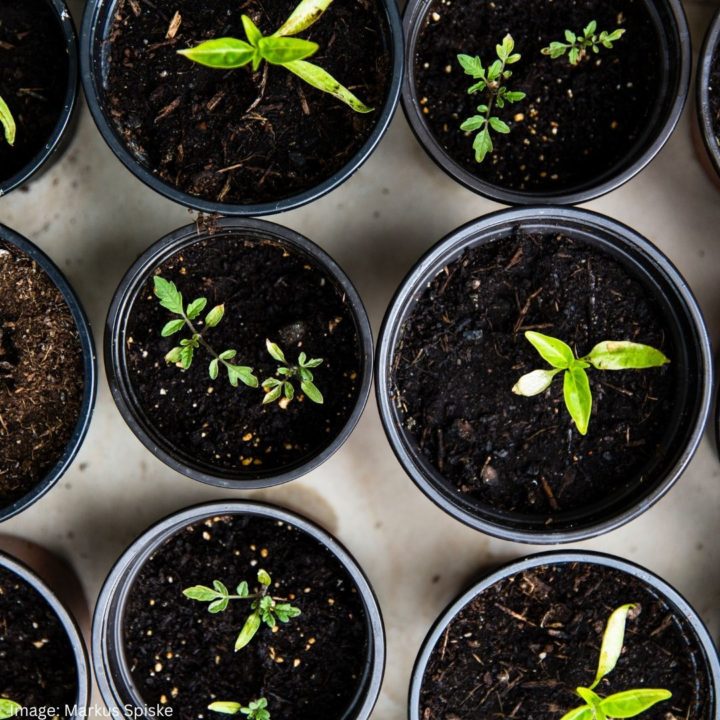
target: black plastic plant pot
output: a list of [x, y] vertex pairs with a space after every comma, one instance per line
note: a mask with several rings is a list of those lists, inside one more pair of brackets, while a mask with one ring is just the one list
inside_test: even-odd
[[715, 173], [720, 177], [720, 88], [718, 82], [720, 71], [720, 57], [718, 53], [718, 43], [720, 36], [720, 10], [715, 15], [706, 36], [700, 55], [696, 84], [696, 98], [699, 126], [705, 150]]
[[[338, 100], [296, 80], [283, 68], [269, 67], [251, 76], [248, 67], [229, 72], [201, 68], [178, 56], [176, 50], [190, 47], [212, 35], [245, 38], [241, 17], [244, 12], [254, 17], [264, 32], [295, 6], [288, 2], [268, 10], [257, 2], [239, 9], [235, 3], [224, 2], [213, 15], [198, 15], [195, 2], [163, 3], [165, 13], [129, 12], [115, 0], [91, 0], [86, 4], [81, 33], [81, 74], [88, 105], [103, 138], [120, 161], [147, 186], [175, 202], [200, 211], [228, 216], [262, 216], [287, 211], [318, 199], [347, 181], [372, 154], [389, 126], [399, 100], [404, 58], [402, 24], [395, 0], [381, 0], [352, 7], [364, 17], [351, 17], [350, 9], [332, 7], [303, 38], [317, 40], [321, 47], [345, 48], [341, 69], [357, 75], [352, 88], [371, 87], [373, 113], [359, 116]], [[175, 13], [183, 20], [173, 34], [167, 26], [151, 26], [159, 16], [172, 18]], [[136, 79], [143, 109], [133, 108], [135, 102], [115, 95], [132, 91]], [[173, 124], [190, 115], [196, 115], [184, 129]], [[145, 41], [130, 48], [122, 44], [128, 36], [131, 43], [142, 36]], [[359, 28], [349, 41], [341, 40], [351, 26]], [[137, 59], [133, 66], [123, 64], [129, 54]], [[285, 143], [289, 127], [297, 137]], [[327, 65], [331, 52], [318, 63]], [[169, 125], [167, 136], [157, 136]]]
[[21, 715], [32, 717], [34, 713], [48, 713], [51, 707], [53, 716], [77, 719], [86, 717], [90, 694], [90, 672], [85, 645], [75, 620], [51, 589], [28, 567], [8, 554], [0, 553], [0, 587], [5, 591], [0, 594], [0, 608], [4, 622], [2, 629], [4, 652], [2, 681], [4, 698], [12, 700], [22, 706]]
[[[274, 506], [250, 502], [214, 502], [183, 510], [156, 524], [138, 538], [119, 559], [104, 584], [95, 611], [92, 642], [94, 670], [101, 694], [109, 709], [166, 707], [185, 715], [189, 713], [215, 717], [205, 709], [213, 701], [230, 701], [245, 704], [265, 696], [270, 714], [285, 718], [322, 717], [331, 720], [365, 720], [369, 718], [380, 690], [385, 662], [385, 640], [380, 608], [367, 578], [350, 554], [330, 534], [304, 518]], [[219, 614], [208, 613], [206, 604], [186, 598], [182, 591], [189, 586], [210, 585], [216, 579], [232, 588], [246, 580], [253, 595], [260, 569], [271, 575], [271, 593], [280, 595], [302, 612], [273, 630], [263, 624], [247, 645], [234, 652], [235, 640], [251, 610], [250, 601], [235, 599]]]
[[[382, 422], [391, 445], [402, 466], [419, 488], [443, 510], [477, 530], [508, 540], [540, 544], [574, 542], [613, 530], [642, 514], [669, 491], [691, 461], [706, 425], [712, 400], [712, 356], [707, 330], [697, 303], [680, 273], [656, 247], [629, 227], [592, 211], [538, 207], [508, 210], [485, 216], [450, 233], [419, 261], [400, 286], [385, 316], [377, 351], [376, 390]], [[556, 377], [545, 391], [533, 397], [519, 397], [510, 390], [525, 373], [549, 367], [524, 336], [529, 329], [566, 341], [580, 358], [603, 340], [629, 340], [663, 349], [671, 361], [665, 367], [612, 373], [588, 369], [592, 399], [592, 413], [586, 436], [577, 431], [563, 400], [563, 381]]]
[[[69, 144], [75, 124], [79, 82], [77, 38], [72, 19], [64, 0], [35, 0], [6, 6], [10, 16], [5, 24], [0, 23], [8, 49], [4, 51], [3, 70], [7, 67], [7, 76], [0, 72], [0, 91], [16, 120], [17, 132], [14, 147], [10, 148], [0, 130], [0, 197], [21, 186], [42, 170], [46, 170]], [[21, 69], [12, 67], [12, 53], [20, 55], [26, 65]], [[23, 24], [20, 43], [14, 39], [13, 29], [15, 21]], [[27, 33], [28, 27], [32, 27], [33, 32]]]
[[[403, 80], [401, 101], [412, 130], [431, 159], [452, 178], [470, 190], [498, 202], [511, 205], [576, 204], [587, 202], [619, 187], [643, 170], [663, 148], [679, 121], [689, 90], [692, 58], [689, 30], [681, 0], [594, 2], [591, 17], [585, 7], [546, 3], [541, 7], [515, 0], [510, 5], [447, 3], [442, 0], [408, 0], [404, 13], [406, 71]], [[464, 73], [457, 59], [458, 54], [476, 55], [487, 68], [497, 58], [496, 45], [509, 32], [522, 59], [507, 68], [513, 75], [506, 83], [508, 90], [526, 93], [526, 98], [494, 110], [498, 118], [509, 127], [509, 134], [490, 132], [494, 148], [479, 162], [473, 149], [476, 133], [459, 130], [463, 121], [478, 114], [477, 106], [489, 104], [487, 92], [467, 93], [476, 80]], [[597, 22], [597, 33], [623, 28], [627, 33], [610, 49], [604, 48], [571, 66], [567, 55], [553, 60], [540, 52], [552, 42], [563, 41], [565, 29], [579, 33], [594, 18]]]
[[491, 717], [496, 706], [502, 714], [522, 705], [527, 717], [542, 719], [559, 717], [584, 704], [574, 690], [578, 687], [589, 687], [595, 676], [603, 633], [612, 610], [626, 604], [636, 604], [635, 613], [628, 618], [621, 657], [595, 690], [601, 697], [642, 688], [667, 689], [673, 696], [641, 714], [651, 720], [674, 716], [710, 720], [720, 718], [717, 700], [720, 683], [720, 666], [714, 643], [698, 614], [674, 588], [647, 569], [617, 557], [591, 552], [553, 552], [534, 555], [507, 565], [486, 576], [457, 599], [438, 618], [423, 643], [413, 671], [408, 708], [409, 720], [429, 720], [449, 716], [459, 718]]
[[[0, 391], [13, 394], [14, 401], [4, 398], [0, 434], [13, 443], [3, 446], [4, 472], [0, 483], [7, 501], [0, 508], [0, 521], [6, 520], [26, 509], [47, 493], [61, 478], [75, 458], [87, 434], [96, 400], [97, 372], [95, 350], [91, 329], [79, 299], [59, 268], [36, 245], [0, 223], [0, 260], [8, 257], [1, 276], [12, 286], [12, 294], [0, 299]], [[44, 371], [52, 375], [49, 386], [43, 385], [42, 398], [30, 398], [34, 406], [25, 408], [18, 398], [28, 396], [36, 377], [47, 378], [37, 371], [37, 347], [53, 353], [45, 358]], [[54, 336], [71, 339], [71, 346], [59, 348]], [[45, 450], [37, 440], [39, 436], [51, 438]], [[37, 302], [34, 306], [30, 299], [37, 296]]]
[[[169, 466], [198, 481], [225, 488], [240, 489], [267, 487], [290, 481], [318, 467], [338, 450], [353, 431], [364, 409], [372, 382], [373, 342], [369, 321], [361, 299], [349, 279], [329, 255], [300, 234], [271, 222], [249, 219], [221, 219], [209, 227], [188, 225], [162, 238], [138, 259], [121, 282], [108, 313], [105, 337], [105, 363], [113, 397], [128, 425], [149, 450]], [[218, 355], [227, 349], [238, 351], [231, 363], [252, 368], [261, 387], [231, 386], [223, 366], [217, 380], [209, 377], [210, 350], [200, 347], [186, 373], [163, 357], [188, 334], [185, 330], [167, 339], [159, 335], [165, 323], [174, 317], [153, 297], [154, 275], [174, 281], [187, 300], [204, 295], [209, 301], [206, 311], [222, 304], [226, 313], [218, 327], [197, 326]], [[280, 345], [289, 363], [296, 363], [300, 352], [324, 362], [313, 371], [315, 383], [325, 398], [322, 404], [311, 402], [295, 380], [296, 398], [263, 404], [262, 381], [277, 375], [278, 363], [266, 351], [267, 338]]]

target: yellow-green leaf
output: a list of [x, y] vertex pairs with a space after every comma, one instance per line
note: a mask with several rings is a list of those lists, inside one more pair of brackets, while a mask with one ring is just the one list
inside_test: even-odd
[[532, 344], [541, 356], [552, 366], [556, 368], [563, 369], [569, 368], [575, 358], [573, 351], [567, 344], [556, 338], [533, 331], [527, 331], [525, 334], [526, 339]]
[[253, 47], [257, 47], [259, 42], [264, 37], [257, 26], [249, 16], [243, 15], [241, 19], [242, 21], [246, 36], [249, 42]]
[[592, 409], [592, 396], [587, 373], [581, 367], [574, 367], [564, 373], [564, 399], [567, 408], [580, 433], [586, 436]]
[[237, 702], [233, 702], [217, 701], [219, 702], [214, 702], [208, 706], [208, 709], [212, 711], [224, 714], [234, 715], [241, 711], [241, 704]]
[[584, 705], [573, 709], [564, 715], [560, 720], [594, 720], [594, 714], [592, 708], [586, 705]]
[[636, 604], [626, 604], [616, 609], [611, 615], [606, 626], [602, 643], [596, 676], [591, 688], [596, 688], [600, 681], [615, 668], [623, 648], [626, 623], [629, 612], [635, 608]]
[[11, 700], [3, 698], [0, 698], [0, 720], [6, 720], [16, 715], [22, 708], [20, 704]]
[[222, 69], [232, 69], [241, 67], [247, 64], [252, 60], [255, 50], [249, 43], [235, 38], [225, 37], [206, 41], [192, 48], [176, 51], [180, 54], [197, 63], [211, 68]]
[[253, 612], [247, 619], [241, 631], [236, 640], [234, 650], [237, 652], [249, 644], [259, 629], [261, 624], [261, 618], [259, 612]]
[[4, 135], [6, 140], [10, 146], [14, 146], [16, 135], [16, 123], [8, 105], [0, 95], [0, 124], [2, 124], [4, 129]]
[[309, 57], [316, 53], [319, 48], [319, 44], [309, 41], [296, 38], [275, 37], [271, 36], [260, 39], [258, 45], [262, 58], [271, 64], [282, 65]]
[[277, 36], [289, 36], [298, 34], [309, 27], [317, 21], [332, 2], [332, 0], [302, 0], [285, 22], [274, 34]]
[[594, 347], [586, 359], [596, 368], [602, 370], [614, 370], [643, 369], [663, 366], [671, 361], [659, 350], [647, 345], [626, 341], [604, 341]]
[[609, 696], [602, 700], [601, 708], [608, 717], [620, 719], [634, 717], [644, 712], [656, 704], [671, 698], [672, 692], [662, 689], [638, 689], [625, 691]]

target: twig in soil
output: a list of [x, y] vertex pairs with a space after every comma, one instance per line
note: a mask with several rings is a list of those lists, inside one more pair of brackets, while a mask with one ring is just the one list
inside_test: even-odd
[[220, 702], [214, 702], [208, 706], [209, 710], [223, 714], [234, 715], [241, 713], [246, 716], [248, 720], [270, 720], [271, 716], [267, 709], [268, 703], [266, 698], [262, 697], [254, 701], [250, 702], [248, 706], [244, 707], [241, 703], [224, 701]]
[[174, 14], [166, 34], [166, 39], [171, 40], [175, 39], [181, 25], [182, 21], [182, 17], [179, 11]]
[[295, 389], [291, 380], [299, 378], [301, 391], [311, 401], [318, 404], [324, 404], [323, 395], [315, 385], [312, 369], [319, 367], [325, 361], [321, 358], [308, 358], [305, 352], [300, 353], [296, 364], [292, 364], [287, 361], [284, 353], [278, 345], [266, 339], [267, 351], [273, 359], [282, 364], [277, 368], [276, 375], [281, 377], [271, 377], [263, 381], [262, 386], [266, 393], [262, 404], [267, 404], [278, 401], [283, 395], [287, 405], [295, 396]]
[[549, 55], [553, 60], [568, 54], [570, 65], [577, 66], [584, 59], [588, 57], [590, 52], [598, 54], [602, 46], [608, 49], [613, 49], [613, 43], [619, 40], [625, 33], [626, 29], [617, 29], [611, 32], [603, 31], [597, 34], [597, 22], [592, 20], [583, 30], [581, 34], [577, 35], [569, 30], [565, 30], [566, 43], [555, 41], [541, 50], [542, 54]]

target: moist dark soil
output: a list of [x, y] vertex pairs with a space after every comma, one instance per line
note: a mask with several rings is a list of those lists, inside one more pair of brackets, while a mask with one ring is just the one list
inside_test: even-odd
[[[219, 717], [207, 711], [207, 705], [215, 700], [247, 702], [265, 696], [271, 716], [288, 720], [339, 720], [349, 708], [362, 679], [367, 652], [367, 622], [363, 603], [351, 578], [336, 558], [319, 542], [291, 525], [266, 518], [236, 515], [211, 518], [190, 526], [169, 538], [150, 558], [133, 585], [124, 620], [125, 649], [134, 681], [145, 703], [172, 706], [173, 716], [185, 719]], [[303, 613], [273, 631], [264, 624], [250, 644], [236, 653], [233, 645], [249, 613], [247, 601], [232, 601], [225, 612], [213, 615], [207, 612], [207, 604], [187, 600], [181, 590], [197, 584], [210, 585], [217, 578], [232, 590], [245, 579], [254, 593], [258, 569], [265, 569], [273, 577], [272, 596], [286, 598]]]
[[61, 293], [46, 274], [35, 262], [12, 246], [0, 240], [0, 508], [8, 505], [26, 494], [45, 477], [62, 456], [78, 421], [84, 391], [82, 350], [75, 321]]
[[562, 380], [557, 378], [546, 392], [533, 398], [516, 397], [510, 390], [518, 379], [532, 370], [549, 367], [525, 338], [524, 332], [531, 329], [564, 340], [582, 357], [603, 340], [631, 340], [662, 349], [671, 360], [677, 356], [661, 309], [644, 286], [607, 253], [567, 237], [532, 234], [517, 230], [506, 238], [467, 250], [461, 258], [440, 272], [425, 291], [404, 326], [394, 362], [395, 401], [403, 418], [403, 425], [429, 462], [468, 500], [500, 510], [546, 517], [549, 523], [555, 515], [608, 499], [642, 481], [635, 476], [661, 457], [677, 384], [675, 364], [643, 371], [604, 372], [588, 369], [593, 397], [593, 411], [587, 436], [579, 435], [563, 403]]
[[[644, 0], [559, 0], [539, 4], [520, 0], [453, 2], [434, 0], [429, 7], [424, 27], [418, 41], [416, 57], [417, 95], [430, 131], [449, 155], [467, 171], [487, 182], [510, 190], [548, 192], [561, 191], [599, 179], [626, 159], [647, 130], [661, 93], [662, 67], [658, 33]], [[513, 66], [509, 89], [526, 92], [527, 98], [496, 113], [511, 127], [511, 135], [494, 135], [495, 151], [478, 165], [472, 147], [474, 137], [458, 130], [464, 120], [476, 114], [476, 107], [487, 100], [482, 94], [468, 95], [466, 90], [475, 82], [458, 66], [457, 53], [479, 55], [485, 67], [496, 57], [495, 46], [508, 32], [513, 36], [522, 60]], [[564, 41], [565, 28], [579, 33], [593, 18], [598, 22], [598, 31], [625, 28], [627, 33], [610, 49], [604, 49], [573, 68], [566, 57], [553, 60], [540, 52], [553, 41]]]
[[[317, 42], [321, 48], [311, 61], [325, 69], [376, 112], [359, 115], [333, 97], [311, 87], [281, 67], [269, 66], [254, 73], [248, 67], [226, 71], [203, 68], [176, 53], [210, 38], [228, 36], [245, 39], [241, 16], [247, 13], [266, 35], [276, 31], [297, 5], [296, 0], [276, 0], [272, 2], [219, 0], [210, 4], [187, 0], [164, 0], [152, 3], [135, 0], [119, 0], [110, 31], [105, 102], [119, 136], [136, 159], [170, 186], [206, 200], [234, 204], [269, 202], [296, 195], [326, 180], [342, 168], [361, 147], [372, 132], [389, 87], [390, 56], [386, 23], [379, 0], [337, 0], [302, 37]], [[177, 12], [183, 20], [173, 38], [169, 28]]]
[[11, 147], [5, 142], [4, 134], [0, 128], [0, 182], [17, 174], [43, 149], [61, 116], [68, 85], [68, 58], [63, 30], [55, 14], [46, 0], [0, 0], [0, 94], [9, 106], [17, 125], [16, 143]]
[[610, 613], [626, 603], [640, 604], [640, 614], [627, 622], [624, 649], [616, 667], [596, 689], [602, 697], [629, 689], [652, 688], [671, 690], [673, 697], [643, 713], [644, 720], [667, 720], [674, 718], [710, 719], [712, 691], [703, 652], [688, 622], [648, 585], [620, 571], [586, 563], [567, 563], [539, 567], [503, 580], [481, 593], [456, 616], [433, 651], [423, 680], [420, 717], [424, 720], [487, 720], [491, 718], [531, 718], [535, 720], [555, 720], [584, 703], [575, 693], [576, 686], [589, 687], [595, 677], [602, 638]]
[[2, 669], [0, 676], [0, 698], [11, 699], [28, 709], [54, 707], [58, 709], [60, 717], [67, 717], [66, 706], [72, 707], [76, 703], [78, 683], [76, 662], [70, 641], [58, 617], [41, 595], [23, 580], [5, 568], [0, 568], [0, 662]]
[[165, 323], [172, 318], [153, 295], [151, 278], [139, 294], [129, 316], [126, 349], [130, 378], [141, 409], [159, 434], [175, 449], [197, 463], [250, 476], [268, 473], [300, 464], [329, 445], [345, 425], [354, 408], [361, 383], [362, 360], [356, 325], [346, 299], [330, 277], [306, 256], [259, 236], [224, 235], [201, 240], [162, 264], [156, 272], [176, 284], [188, 302], [197, 297], [208, 298], [207, 310], [224, 303], [226, 313], [221, 323], [203, 334], [217, 353], [231, 348], [239, 351], [234, 364], [252, 366], [260, 382], [275, 375], [278, 365], [266, 351], [266, 337], [279, 344], [289, 361], [295, 363], [301, 350], [312, 358], [324, 358], [323, 364], [314, 371], [315, 383], [326, 399], [321, 406], [300, 395], [291, 402], [262, 405], [263, 391], [243, 386], [232, 388], [224, 374], [212, 382], [207, 371], [211, 358], [205, 349], [199, 349], [191, 367], [186, 373], [164, 361], [164, 356], [188, 332], [165, 339], [159, 335]]

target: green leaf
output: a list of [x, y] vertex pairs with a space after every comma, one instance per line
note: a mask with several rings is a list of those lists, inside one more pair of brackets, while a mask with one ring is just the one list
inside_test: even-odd
[[475, 57], [463, 54], [458, 54], [457, 59], [465, 73], [475, 78], [484, 78], [485, 74], [485, 70], [479, 57]]
[[496, 45], [496, 52], [498, 57], [501, 61], [506, 62], [510, 56], [514, 48], [514, 41], [511, 35], [507, 34], [503, 39], [502, 44]]
[[229, 603], [229, 598], [225, 597], [212, 602], [208, 608], [209, 613], [216, 614], [222, 612], [228, 607]]
[[253, 373], [251, 367], [243, 366], [237, 366], [229, 363], [225, 363], [230, 383], [233, 387], [238, 387], [239, 382], [241, 382], [247, 386], [254, 388], [258, 387], [258, 379]]
[[281, 363], [287, 364], [285, 356], [283, 352], [278, 345], [274, 343], [268, 339], [266, 339], [266, 347], [268, 352], [272, 358]]
[[225, 309], [224, 304], [215, 306], [206, 316], [205, 321], [206, 326], [210, 328], [215, 327], [221, 322], [223, 318], [225, 313]]
[[161, 332], [162, 337], [168, 337], [180, 331], [185, 325], [185, 321], [182, 319], [176, 319], [168, 322], [163, 328]]
[[564, 373], [564, 399], [567, 408], [580, 433], [586, 436], [592, 409], [592, 395], [590, 389], [589, 380], [586, 371], [579, 367], [574, 367]]
[[565, 38], [567, 42], [572, 44], [576, 42], [577, 38], [577, 37], [574, 32], [570, 31], [571, 30], [566, 30], [564, 33]]
[[180, 349], [180, 357], [179, 362], [184, 370], [188, 370], [191, 365], [193, 360], [195, 348], [191, 345], [186, 345]]
[[496, 117], [490, 117], [489, 122], [490, 126], [497, 132], [501, 134], [509, 134], [511, 131], [510, 127], [503, 121]]
[[228, 596], [229, 594], [228, 588], [219, 580], [213, 580], [213, 586], [216, 591], [224, 596]]
[[485, 90], [487, 86], [486, 82], [481, 80], [477, 83], [471, 86], [468, 90], [468, 94], [474, 94], [478, 92], [481, 92]]
[[318, 367], [324, 363], [324, 359], [316, 358], [308, 360], [304, 363], [299, 363], [305, 368], [314, 368]]
[[224, 714], [234, 715], [241, 711], [241, 703], [233, 702], [217, 701], [219, 702], [214, 702], [208, 706], [208, 709], [212, 711]]
[[249, 587], [247, 581], [242, 581], [238, 586], [236, 591], [238, 595], [242, 598], [247, 598], [249, 595]]
[[259, 569], [257, 576], [258, 582], [265, 587], [269, 587], [272, 581], [270, 575], [263, 569]]
[[[264, 395], [262, 403], [264, 405], [274, 402], [280, 398], [282, 394], [282, 384], [280, 383]], [[263, 387], [268, 388], [268, 386], [264, 382]]]
[[493, 144], [487, 124], [480, 133], [478, 133], [475, 138], [473, 144], [473, 148], [475, 151], [475, 158], [478, 163], [482, 163], [486, 157], [488, 153], [492, 152], [493, 148]]
[[258, 43], [263, 37], [262, 33], [250, 17], [246, 15], [242, 15], [241, 19], [248, 42], [254, 47], [258, 47]]
[[513, 393], [521, 396], [528, 397], [535, 396], [545, 391], [552, 383], [553, 379], [557, 373], [561, 372], [560, 368], [553, 370], [536, 370], [521, 377], [512, 389]]
[[660, 351], [649, 346], [628, 341], [605, 341], [596, 345], [585, 359], [591, 363], [595, 368], [602, 370], [613, 370], [642, 369], [663, 366], [671, 361]]
[[203, 298], [198, 298], [188, 305], [186, 312], [188, 319], [192, 320], [198, 317], [207, 305], [207, 299]]
[[313, 402], [317, 404], [324, 404], [324, 399], [322, 394], [316, 386], [311, 381], [307, 381], [303, 380], [301, 383], [301, 389], [304, 394]]
[[509, 91], [505, 93], [505, 98], [508, 102], [513, 103], [518, 102], [522, 100], [526, 97], [526, 93], [521, 91]]
[[284, 394], [288, 401], [292, 401], [295, 393], [293, 385], [289, 382], [285, 381], [283, 384], [284, 391], [283, 389]]
[[241, 67], [247, 64], [252, 60], [255, 53], [253, 46], [246, 42], [238, 39], [225, 37], [206, 41], [192, 48], [176, 51], [180, 54], [197, 63], [211, 68], [222, 69], [232, 69]]
[[576, 708], [570, 711], [563, 716], [560, 720], [594, 720], [594, 713], [591, 707], [585, 705]]
[[219, 359], [222, 360], [230, 360], [234, 358], [237, 354], [237, 350], [230, 349], [223, 352], [219, 355]]
[[209, 368], [209, 375], [212, 380], [216, 380], [219, 375], [219, 360], [216, 358], [211, 361]]
[[165, 361], [170, 364], [175, 364], [179, 363], [181, 359], [182, 349], [181, 347], [173, 347], [165, 356]]
[[296, 38], [287, 38], [270, 36], [261, 39], [258, 45], [262, 58], [275, 65], [281, 65], [306, 58], [315, 54], [319, 48], [319, 44], [309, 41]]
[[503, 69], [503, 63], [499, 60], [495, 60], [489, 67], [487, 73], [487, 79], [491, 82], [495, 81], [499, 78], [501, 73]]
[[601, 702], [601, 698], [590, 688], [579, 687], [575, 689], [577, 693], [591, 708], [596, 709]]
[[569, 50], [569, 61], [573, 66], [578, 65], [581, 59], [581, 53], [580, 48], [574, 47]]
[[274, 34], [277, 36], [289, 36], [298, 34], [308, 28], [316, 22], [330, 5], [333, 0], [302, 0], [285, 22]]
[[183, 595], [192, 600], [204, 602], [209, 602], [218, 599], [218, 593], [214, 590], [206, 586], [198, 585], [183, 590]]
[[259, 629], [261, 624], [261, 620], [260, 613], [256, 611], [251, 614], [247, 619], [243, 627], [236, 640], [234, 648], [236, 652], [240, 650], [249, 644]]
[[635, 608], [636, 604], [626, 604], [616, 609], [611, 615], [607, 623], [603, 637], [596, 676], [590, 689], [594, 690], [605, 676], [611, 672], [615, 667], [622, 651], [627, 617], [630, 611]]
[[296, 60], [285, 64], [284, 67], [312, 86], [335, 97], [346, 104], [354, 111], [360, 113], [368, 113], [374, 110], [366, 106], [351, 92], [337, 81], [326, 71], [318, 66], [303, 60]]
[[0, 122], [4, 129], [4, 136], [7, 142], [11, 146], [13, 146], [15, 142], [17, 129], [15, 121], [9, 107], [3, 98], [0, 95]]
[[276, 605], [275, 610], [277, 617], [281, 622], [286, 623], [290, 620], [301, 615], [300, 609], [295, 607], [288, 603], [280, 603]]
[[478, 130], [486, 124], [486, 118], [482, 117], [478, 115], [479, 116], [474, 116], [466, 120], [460, 127], [461, 130], [465, 132], [472, 132]]
[[160, 301], [160, 305], [174, 314], [183, 315], [183, 299], [181, 294], [174, 283], [166, 280], [157, 274], [153, 279], [154, 285], [154, 293]]
[[609, 696], [601, 701], [600, 706], [607, 716], [618, 719], [635, 717], [660, 702], [670, 699], [672, 696], [672, 692], [662, 689], [638, 689], [620, 692]]
[[301, 367], [298, 371], [299, 377], [300, 375], [301, 380], [308, 381], [312, 382], [314, 377], [312, 372], [305, 367]]
[[570, 367], [575, 359], [572, 349], [565, 343], [559, 339], [533, 331], [527, 331], [525, 334], [526, 339], [532, 344], [544, 360], [546, 360], [552, 367], [560, 369], [566, 369]]
[[583, 32], [586, 39], [591, 38], [595, 33], [597, 29], [597, 22], [593, 20], [585, 27]]

